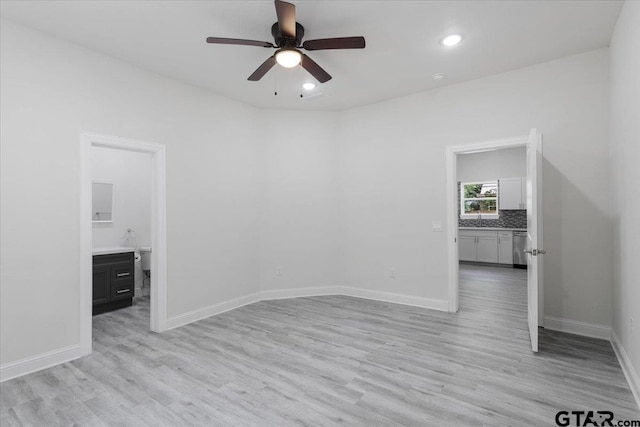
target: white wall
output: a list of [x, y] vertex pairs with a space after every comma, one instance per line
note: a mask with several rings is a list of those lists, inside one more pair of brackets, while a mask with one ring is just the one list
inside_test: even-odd
[[[80, 133], [84, 130], [163, 143], [167, 148], [168, 311], [170, 317], [258, 291], [258, 273], [257, 257], [258, 163], [254, 108], [138, 69], [113, 59], [61, 41], [3, 20], [0, 33], [1, 139], [1, 169], [0, 244], [1, 256], [0, 359], [3, 364], [79, 344], [79, 296]], [[42, 221], [42, 211], [54, 212], [50, 221]]]
[[492, 151], [459, 155], [457, 157], [457, 181], [464, 182], [488, 180], [497, 180], [503, 178], [523, 177], [526, 176], [526, 150], [523, 146]]
[[[637, 379], [640, 374], [640, 276], [638, 268], [638, 259], [640, 255], [640, 199], [636, 195], [640, 180], [638, 172], [640, 159], [640, 2], [627, 1], [624, 5], [615, 28], [610, 47], [611, 75], [611, 151], [612, 189], [614, 193], [612, 208], [613, 222], [613, 260], [614, 264], [613, 309], [613, 329], [620, 340], [635, 369]], [[631, 331], [630, 320], [633, 316], [635, 331]]]
[[265, 141], [270, 141], [262, 147], [263, 170], [260, 218], [261, 241], [260, 248], [260, 286], [263, 291], [286, 289], [334, 286], [340, 284], [339, 272], [336, 267], [339, 258], [336, 249], [339, 245], [337, 207], [337, 148], [338, 144], [337, 113], [281, 111], [262, 111], [261, 134]]
[[[137, 251], [142, 246], [151, 246], [151, 198], [152, 156], [148, 153], [144, 153], [99, 147], [92, 147], [91, 152], [92, 181], [97, 182], [106, 182], [114, 185], [114, 210], [113, 223], [92, 223], [92, 248], [120, 246], [134, 247]], [[135, 296], [142, 295], [143, 272], [139, 260], [135, 265]], [[128, 228], [134, 231], [128, 234]]]
[[[546, 315], [604, 325], [611, 325], [611, 258], [605, 255], [610, 252], [609, 194], [610, 190], [606, 160], [608, 153], [607, 131], [608, 115], [608, 51], [602, 49], [506, 73], [347, 111], [341, 116], [341, 182], [345, 224], [344, 263], [346, 282], [352, 285], [438, 299], [447, 299], [447, 267], [445, 233], [431, 232], [431, 220], [447, 222], [445, 203], [445, 146], [528, 134], [533, 126], [544, 134], [544, 241], [548, 254], [545, 259], [545, 307]], [[390, 278], [388, 272], [393, 265], [397, 278]]]

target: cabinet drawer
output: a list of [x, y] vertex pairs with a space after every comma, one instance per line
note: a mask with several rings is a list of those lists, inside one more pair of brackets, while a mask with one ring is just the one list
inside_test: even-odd
[[100, 265], [118, 263], [127, 263], [125, 262], [134, 263], [134, 252], [129, 252], [127, 253], [110, 254], [100, 255], [93, 255], [93, 265]]
[[117, 285], [113, 284], [111, 288], [111, 299], [112, 301], [121, 299], [130, 298], [133, 296], [134, 284], [133, 280], [131, 280], [130, 283], [121, 283]]
[[134, 276], [133, 265], [128, 262], [120, 262], [122, 263], [111, 264], [111, 277], [112, 283], [117, 283], [127, 281], [133, 281]]
[[110, 268], [111, 274], [111, 301], [126, 298], [132, 298], [134, 287], [134, 272], [132, 263], [128, 262], [120, 262], [118, 263], [111, 264]]

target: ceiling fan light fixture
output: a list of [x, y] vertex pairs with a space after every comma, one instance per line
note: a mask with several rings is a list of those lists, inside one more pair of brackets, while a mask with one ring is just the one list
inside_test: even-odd
[[276, 52], [275, 57], [276, 61], [282, 66], [286, 68], [292, 68], [296, 66], [301, 63], [302, 56], [300, 52], [294, 49], [282, 49]]
[[313, 83], [311, 82], [307, 82], [302, 85], [303, 89], [304, 89], [308, 91], [312, 90], [317, 86]]
[[459, 34], [452, 34], [442, 39], [441, 42], [444, 46], [449, 47], [455, 46], [461, 42], [463, 37]]

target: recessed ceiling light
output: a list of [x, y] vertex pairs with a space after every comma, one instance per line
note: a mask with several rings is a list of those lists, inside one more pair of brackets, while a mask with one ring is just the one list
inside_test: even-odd
[[450, 47], [457, 45], [462, 40], [462, 36], [459, 34], [452, 34], [442, 39], [441, 43], [445, 46]]
[[311, 82], [306, 82], [308, 83], [304, 83], [302, 86], [305, 90], [309, 91], [315, 88], [316, 86], [315, 84]]
[[435, 81], [440, 81], [444, 79], [446, 75], [443, 73], [435, 73], [437, 74], [433, 74], [432, 77]]

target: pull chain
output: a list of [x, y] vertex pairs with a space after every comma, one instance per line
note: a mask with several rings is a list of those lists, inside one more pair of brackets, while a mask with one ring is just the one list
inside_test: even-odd
[[276, 66], [276, 69], [274, 71], [274, 96], [276, 96], [278, 95], [277, 88], [277, 77], [278, 71]]
[[[300, 81], [302, 81], [304, 80], [304, 76], [301, 64], [299, 66], [298, 64], [299, 74], [301, 77], [300, 76]], [[303, 98], [303, 94], [301, 91], [300, 96], [300, 98]]]

